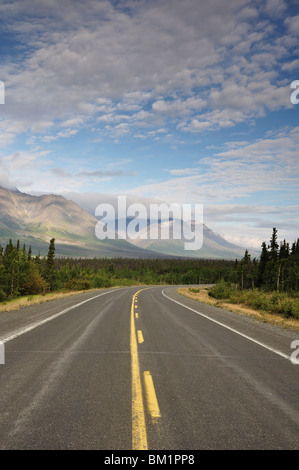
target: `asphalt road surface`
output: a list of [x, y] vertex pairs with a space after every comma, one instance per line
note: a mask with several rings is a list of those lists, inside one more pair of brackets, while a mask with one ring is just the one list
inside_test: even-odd
[[0, 313], [0, 338], [4, 343], [6, 364], [0, 364], [0, 449], [95, 449], [116, 450], [285, 449], [299, 449], [299, 365], [290, 361], [292, 341], [299, 339], [299, 335], [179, 296], [173, 287], [134, 287], [89, 292], [21, 309], [17, 312]]

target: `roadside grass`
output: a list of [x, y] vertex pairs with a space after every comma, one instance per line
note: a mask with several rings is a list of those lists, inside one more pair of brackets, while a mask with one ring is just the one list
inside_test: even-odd
[[[0, 303], [0, 313], [18, 310], [23, 307], [39, 304], [55, 299], [59, 299], [70, 296], [80, 294], [88, 291], [85, 290], [78, 291], [60, 292], [55, 292], [43, 294], [39, 294], [27, 296], [19, 297], [15, 299], [8, 300]], [[103, 290], [101, 289], [93, 289], [96, 290]]]
[[[249, 291], [238, 298], [236, 297], [232, 300], [227, 298], [221, 299], [213, 297], [210, 294], [212, 287], [186, 288], [180, 288], [176, 291], [180, 294], [197, 301], [217, 307], [222, 308], [241, 315], [249, 317], [257, 321], [262, 321], [262, 322], [299, 332], [299, 318], [295, 316], [290, 316], [275, 310], [275, 304], [278, 305], [278, 298], [277, 293], [263, 293], [264, 305], [266, 307], [272, 304], [271, 311], [262, 308], [263, 304], [259, 305], [259, 299], [257, 298], [257, 294], [253, 294], [253, 291]], [[295, 302], [295, 306], [299, 305], [299, 300], [284, 295], [283, 300], [291, 305]], [[248, 304], [256, 302], [256, 307]], [[278, 306], [276, 310], [280, 310]]]
[[125, 282], [126, 280], [121, 279], [121, 282], [116, 285], [109, 285], [101, 287], [92, 287], [83, 289], [67, 290], [63, 290], [50, 292], [43, 294], [28, 295], [20, 297], [14, 299], [10, 299], [0, 302], [0, 314], [6, 312], [17, 310], [21, 308], [29, 306], [43, 303], [51, 300], [60, 299], [66, 297], [75, 295], [85, 293], [92, 290], [96, 291], [100, 291], [106, 288], [118, 288], [128, 286], [130, 287], [142, 285], [138, 283], [133, 283], [129, 280], [130, 281]]

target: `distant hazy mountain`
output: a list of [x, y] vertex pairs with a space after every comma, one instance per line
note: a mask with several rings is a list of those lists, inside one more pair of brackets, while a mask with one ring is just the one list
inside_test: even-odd
[[[187, 240], [182, 238], [178, 240], [174, 238], [166, 240], [161, 239], [155, 240], [151, 240], [148, 233], [149, 231], [149, 227], [140, 232], [139, 237], [135, 240], [130, 242], [137, 246], [141, 247], [139, 248], [149, 249], [158, 253], [163, 253], [168, 255], [172, 255], [184, 257], [200, 258], [223, 259], [231, 259], [242, 258], [246, 249], [230, 243], [203, 224], [203, 246], [198, 250], [185, 250], [184, 244]], [[174, 226], [173, 221], [168, 222], [170, 234], [173, 234]], [[161, 222], [157, 228], [160, 234]], [[141, 239], [143, 235], [145, 239]]]
[[22, 193], [17, 190], [10, 190], [0, 187], [0, 245], [5, 246], [10, 238], [15, 242], [19, 239], [21, 244], [31, 245], [34, 253], [40, 252], [44, 256], [48, 251], [50, 239], [55, 237], [56, 255], [75, 257], [140, 257], [145, 258], [178, 257], [234, 259], [243, 257], [245, 249], [229, 243], [204, 225], [203, 229], [203, 247], [196, 251], [184, 251], [184, 240], [143, 240], [139, 238], [135, 240], [99, 240], [95, 235], [95, 229], [98, 219], [85, 211], [74, 202], [61, 196], [53, 195], [34, 196]]

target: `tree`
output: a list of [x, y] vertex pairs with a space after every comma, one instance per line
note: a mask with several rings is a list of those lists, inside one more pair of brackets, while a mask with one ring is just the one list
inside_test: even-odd
[[31, 262], [30, 261], [28, 272], [26, 277], [26, 281], [23, 286], [23, 291], [25, 295], [32, 295], [39, 294], [47, 290], [47, 284], [43, 278], [38, 271], [38, 268], [35, 263]]
[[50, 242], [49, 249], [47, 257], [47, 264], [46, 262], [47, 269], [48, 271], [52, 271], [54, 267], [55, 263], [55, 240], [54, 238], [50, 240]]
[[271, 235], [270, 243], [268, 246], [268, 258], [267, 263], [264, 274], [264, 279], [263, 279], [265, 287], [270, 290], [276, 290], [279, 283], [280, 271], [280, 265], [278, 261], [279, 255], [279, 246], [277, 240], [277, 229], [273, 227], [272, 237]]
[[252, 280], [253, 282], [252, 275], [252, 267], [251, 256], [248, 251], [249, 250], [246, 250], [244, 256], [240, 262], [239, 266], [240, 280], [241, 289], [247, 288], [252, 286]]
[[270, 240], [269, 251], [269, 259], [275, 263], [277, 261], [278, 257], [278, 252], [279, 246], [277, 242], [277, 229], [275, 228], [273, 228], [272, 236]]
[[260, 287], [264, 284], [265, 280], [265, 273], [267, 264], [269, 259], [269, 255], [266, 243], [264, 241], [261, 246], [262, 246], [262, 252], [261, 252], [259, 264], [258, 269], [258, 286]]
[[4, 254], [4, 265], [6, 276], [6, 281], [4, 286], [3, 286], [8, 296], [12, 296], [19, 293], [17, 290], [19, 269], [18, 260], [18, 253], [16, 248], [13, 244], [11, 238], [5, 249]]
[[280, 246], [278, 260], [277, 286], [277, 290], [285, 290], [285, 282], [288, 276], [289, 260], [290, 255], [289, 244], [288, 244], [285, 239], [284, 241], [280, 243]]
[[54, 238], [50, 240], [50, 242], [46, 263], [44, 274], [44, 278], [48, 284], [49, 285], [49, 289], [52, 290], [55, 288], [55, 240]]
[[31, 261], [32, 257], [32, 251], [31, 244], [28, 251], [28, 257], [27, 258], [29, 262]]

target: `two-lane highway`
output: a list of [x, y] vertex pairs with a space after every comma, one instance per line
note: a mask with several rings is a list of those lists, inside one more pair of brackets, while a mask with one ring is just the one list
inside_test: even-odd
[[5, 365], [0, 365], [0, 449], [94, 449], [117, 450], [144, 449], [299, 449], [299, 365], [292, 364], [288, 358], [292, 351], [289, 346], [296, 335], [280, 329], [260, 324], [243, 317], [192, 301], [176, 294], [175, 288], [162, 287], [112, 289], [86, 293], [0, 316], [0, 339], [5, 341]]

